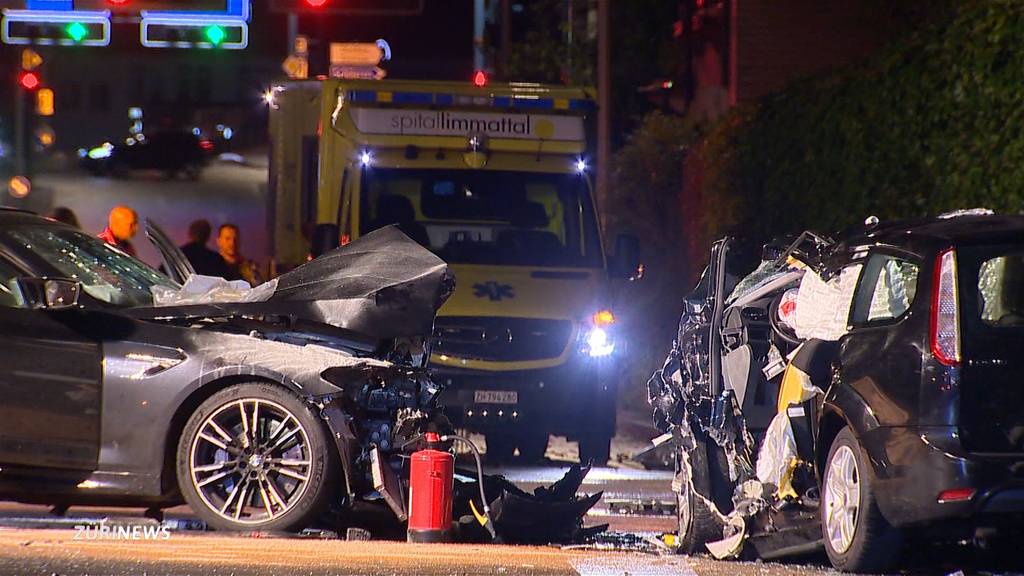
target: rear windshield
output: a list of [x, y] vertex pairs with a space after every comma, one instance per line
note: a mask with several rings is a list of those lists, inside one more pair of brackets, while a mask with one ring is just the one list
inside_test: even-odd
[[989, 258], [982, 261], [978, 272], [978, 288], [979, 308], [981, 319], [984, 323], [993, 326], [1024, 326], [1024, 251]]

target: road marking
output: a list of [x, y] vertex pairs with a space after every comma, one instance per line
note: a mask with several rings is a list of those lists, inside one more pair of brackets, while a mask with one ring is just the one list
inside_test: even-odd
[[598, 555], [588, 555], [572, 559], [571, 563], [578, 576], [698, 576], [689, 563], [686, 558], [675, 556], [656, 556], [644, 554], [622, 553], [611, 553], [605, 552]]

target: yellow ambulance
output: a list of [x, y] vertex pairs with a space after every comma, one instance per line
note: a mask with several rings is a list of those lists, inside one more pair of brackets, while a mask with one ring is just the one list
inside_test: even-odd
[[394, 225], [450, 263], [458, 286], [437, 317], [430, 361], [437, 382], [448, 385], [442, 400], [454, 426], [484, 434], [490, 461], [510, 460], [535, 461], [543, 458], [551, 433], [579, 441], [581, 460], [604, 464], [615, 428], [617, 334], [607, 287], [611, 277], [629, 277], [637, 268], [639, 256], [635, 237], [617, 237], [615, 257], [606, 257], [593, 196], [592, 127], [595, 110], [591, 89], [516, 83], [477, 86], [471, 83], [382, 80], [324, 80], [286, 83], [270, 89], [266, 98], [271, 109], [271, 207], [275, 253], [281, 266], [297, 263], [314, 253], [386, 225]]

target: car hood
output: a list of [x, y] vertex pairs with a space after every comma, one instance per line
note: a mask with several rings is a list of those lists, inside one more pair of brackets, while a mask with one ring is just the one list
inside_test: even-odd
[[454, 279], [445, 262], [392, 226], [375, 231], [304, 264], [278, 277], [273, 291], [265, 300], [254, 302], [210, 302], [201, 304], [137, 309], [132, 311], [133, 317], [166, 320], [235, 316], [286, 316], [301, 320], [326, 324], [377, 339], [430, 335], [437, 312], [454, 289]]

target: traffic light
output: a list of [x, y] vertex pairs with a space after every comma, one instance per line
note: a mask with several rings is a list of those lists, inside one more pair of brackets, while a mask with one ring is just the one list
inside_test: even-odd
[[423, 12], [423, 0], [270, 0], [270, 10], [277, 12], [334, 15], [342, 14], [349, 15], [361, 14], [366, 15], [383, 15], [387, 16], [418, 15]]
[[141, 41], [144, 46], [154, 48], [244, 49], [248, 42], [248, 25], [243, 21], [176, 18], [168, 19], [151, 19], [147, 18], [142, 21], [141, 32]]
[[41, 80], [38, 74], [32, 71], [23, 71], [19, 74], [18, 81], [19, 85], [25, 90], [30, 91], [36, 90], [41, 84]]
[[55, 98], [54, 91], [50, 88], [40, 88], [36, 94], [36, 113], [40, 116], [48, 117], [55, 115]]
[[110, 26], [109, 11], [4, 10], [0, 34], [4, 43], [18, 45], [107, 46], [110, 40]]

